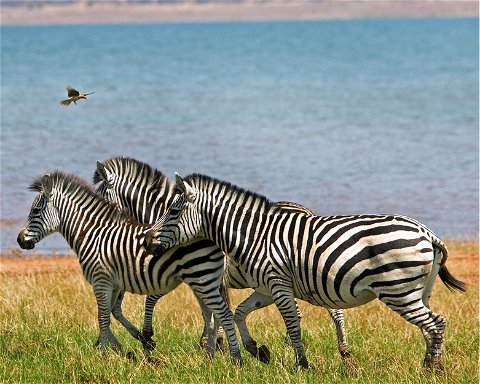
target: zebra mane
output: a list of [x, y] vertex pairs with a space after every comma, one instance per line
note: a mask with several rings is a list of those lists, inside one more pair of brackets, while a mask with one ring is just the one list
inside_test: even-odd
[[208, 176], [196, 173], [184, 177], [184, 181], [185, 181], [198, 190], [204, 192], [211, 194], [217, 186], [231, 194], [240, 195], [239, 202], [244, 201], [250, 198], [257, 200], [264, 205], [267, 210], [273, 207], [273, 203], [265, 196], [249, 190], [239, 187], [228, 182], [224, 181]]
[[[134, 217], [129, 213], [128, 209], [119, 210], [115, 204], [104, 199], [102, 195], [95, 191], [93, 187], [77, 175], [59, 170], [55, 170], [49, 173], [53, 183], [53, 189], [72, 196], [83, 199], [85, 197], [92, 199], [98, 200], [100, 205], [101, 204], [106, 207], [105, 213], [105, 217], [115, 220], [124, 222], [137, 223]], [[42, 179], [44, 175], [41, 175], [33, 180], [29, 187], [29, 191], [42, 192]]]
[[[145, 180], [147, 185], [148, 185], [153, 189], [166, 189], [166, 192], [171, 193], [173, 192], [173, 183], [169, 180], [165, 174], [155, 168], [152, 167], [148, 164], [133, 158], [119, 156], [117, 157], [113, 157], [102, 162], [103, 165], [109, 170], [122, 178], [127, 177], [134, 177], [137, 181], [140, 175], [142, 180]], [[93, 183], [96, 184], [103, 181], [96, 169], [93, 176]]]

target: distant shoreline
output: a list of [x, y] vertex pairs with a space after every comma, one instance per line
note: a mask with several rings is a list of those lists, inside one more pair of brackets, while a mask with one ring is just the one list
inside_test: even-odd
[[475, 0], [466, 0], [444, 1], [439, 0], [421, 1], [384, 0], [380, 1], [359, 0], [355, 1], [343, 1], [335, 0], [315, 2], [302, 0], [276, 0], [260, 2], [256, 0], [245, 0], [237, 3], [219, 2], [198, 3], [192, 0], [179, 3], [152, 3], [100, 2], [81, 1], [70, 4], [33, 2], [28, 5], [14, 5], [10, 2], [1, 3], [1, 25], [39, 25], [64, 24], [144, 23], [205, 22], [307, 20], [340, 20], [374, 18], [437, 17], [479, 17], [479, 3]]

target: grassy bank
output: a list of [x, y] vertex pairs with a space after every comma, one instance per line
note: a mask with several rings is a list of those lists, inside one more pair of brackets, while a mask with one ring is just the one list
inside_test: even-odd
[[[379, 383], [391, 382], [404, 383], [465, 383], [478, 382], [478, 303], [479, 299], [478, 278], [478, 241], [448, 241], [451, 254], [447, 265], [454, 276], [469, 282], [469, 291], [465, 294], [451, 293], [437, 280], [431, 301], [433, 310], [446, 316], [448, 320], [444, 348], [445, 376], [437, 376], [424, 372], [421, 367], [424, 351], [424, 343], [420, 331], [377, 302], [346, 311], [346, 325], [352, 352], [355, 358], [354, 372], [347, 375], [337, 351], [333, 324], [324, 309], [301, 303], [303, 315], [303, 333], [307, 354], [314, 367], [304, 371], [293, 371], [293, 350], [284, 345], [284, 326], [277, 310], [272, 306], [249, 316], [250, 327], [255, 338], [270, 347], [272, 354], [270, 366], [258, 363], [243, 350], [244, 365], [240, 368], [231, 367], [228, 354], [217, 354], [212, 362], [196, 346], [202, 325], [200, 311], [188, 287], [183, 286], [161, 299], [156, 309], [154, 322], [157, 345], [150, 362], [145, 360], [139, 343], [113, 320], [113, 330], [126, 350], [136, 353], [137, 361], [132, 362], [112, 352], [101, 353], [92, 346], [98, 335], [96, 306], [91, 287], [82, 277], [78, 265], [68, 260], [69, 267], [59, 268], [57, 263], [54, 268], [33, 271], [27, 264], [23, 270], [20, 266], [14, 273], [3, 267], [0, 273], [1, 284], [0, 305], [0, 382], [11, 383], [53, 382], [60, 383], [124, 383], [128, 382], [193, 383], [308, 383], [312, 382]], [[143, 296], [126, 295], [123, 312], [136, 324], [141, 325], [143, 318]], [[232, 292], [234, 305], [247, 296], [248, 290]], [[21, 266], [24, 260], [8, 260]]]

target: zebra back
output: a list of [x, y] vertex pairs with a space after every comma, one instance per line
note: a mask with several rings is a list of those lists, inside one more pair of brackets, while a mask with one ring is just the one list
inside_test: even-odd
[[296, 213], [303, 213], [310, 216], [315, 216], [315, 213], [308, 208], [300, 204], [292, 202], [286, 201], [278, 201], [280, 202], [276, 202], [272, 203], [272, 207], [278, 209], [279, 209], [284, 212]]

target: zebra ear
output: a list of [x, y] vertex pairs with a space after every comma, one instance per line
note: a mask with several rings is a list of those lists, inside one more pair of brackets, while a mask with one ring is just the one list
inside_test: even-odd
[[184, 182], [180, 175], [177, 173], [175, 173], [176, 177], [176, 187], [183, 193], [184, 193], [187, 198], [188, 202], [193, 202], [195, 198], [195, 191], [188, 183]]
[[108, 181], [108, 176], [104, 164], [97, 160], [96, 164], [96, 168], [98, 173], [100, 177], [103, 181]]
[[41, 185], [42, 183], [42, 192], [45, 197], [45, 198], [49, 199], [50, 195], [51, 195], [53, 184], [50, 174], [45, 174], [42, 178]]
[[107, 169], [103, 163], [97, 160], [96, 165], [97, 172], [100, 179], [110, 188], [112, 187], [112, 185], [109, 180], [109, 173]]
[[177, 172], [175, 172], [176, 188], [182, 193], [186, 193], [186, 188], [182, 178]]

